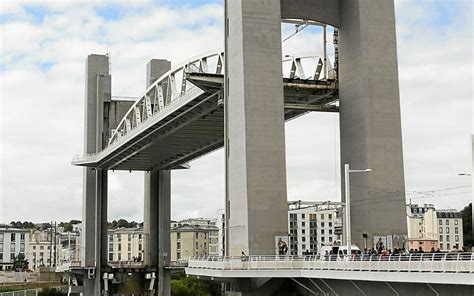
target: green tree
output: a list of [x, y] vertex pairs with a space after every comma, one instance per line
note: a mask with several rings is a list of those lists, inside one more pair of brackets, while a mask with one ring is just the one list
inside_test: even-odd
[[171, 281], [171, 296], [217, 296], [221, 295], [221, 285], [217, 282], [198, 279], [194, 277], [186, 277], [184, 273], [178, 273], [172, 274]]
[[13, 270], [18, 271], [24, 271], [28, 269], [28, 260], [25, 259], [25, 255], [23, 253], [19, 253], [14, 259], [13, 264]]
[[463, 229], [463, 234], [464, 246], [466, 246], [470, 248], [474, 245], [474, 241], [472, 225], [472, 203], [468, 204], [463, 210], [461, 210], [462, 215]]
[[66, 293], [61, 291], [54, 288], [46, 287], [41, 290], [38, 295], [41, 296], [65, 296], [68, 294]]

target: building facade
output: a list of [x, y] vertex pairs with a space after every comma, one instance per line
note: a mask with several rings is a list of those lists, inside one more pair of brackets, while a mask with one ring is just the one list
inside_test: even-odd
[[143, 232], [143, 228], [119, 228], [115, 229], [108, 229], [108, 262], [125, 261], [142, 261], [144, 257], [146, 239]]
[[289, 246], [288, 255], [302, 255], [306, 253], [312, 254], [316, 254], [320, 252], [322, 246], [328, 246], [333, 244], [334, 242], [341, 243], [342, 235], [342, 222], [339, 209], [335, 207], [323, 209], [309, 206], [311, 207], [295, 209], [290, 208], [288, 212]]
[[219, 230], [215, 223], [217, 222], [207, 219], [187, 219], [172, 223], [171, 234], [171, 261], [185, 261], [194, 256], [218, 256], [220, 248], [219, 241]]
[[[416, 241], [418, 244], [416, 249], [421, 248], [430, 250], [434, 246], [442, 251], [460, 250], [462, 246], [463, 238], [462, 214], [458, 211], [453, 209], [445, 210], [436, 210], [433, 204], [425, 204], [421, 206], [414, 204], [407, 204], [407, 217], [408, 235], [411, 247]], [[431, 247], [425, 248], [425, 242], [430, 244]]]
[[13, 264], [15, 257], [22, 253], [27, 260], [29, 253], [29, 230], [10, 228], [0, 228], [0, 270], [10, 270], [13, 268]]

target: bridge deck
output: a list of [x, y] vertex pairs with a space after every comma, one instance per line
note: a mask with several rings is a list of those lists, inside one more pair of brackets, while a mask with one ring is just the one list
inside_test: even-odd
[[190, 259], [185, 274], [198, 276], [220, 278], [286, 278], [290, 277], [297, 278], [313, 278], [370, 281], [423, 283], [444, 284], [474, 285], [474, 257], [471, 252], [465, 254], [441, 254], [437, 255], [429, 254], [422, 256], [383, 256], [350, 258], [330, 258], [315, 256], [300, 257], [286, 256], [251, 256], [243, 260], [237, 257], [217, 257], [195, 258]]
[[[188, 162], [222, 147], [224, 143], [224, 132], [223, 83], [223, 75], [219, 74], [199, 73], [188, 73], [186, 79], [196, 86], [187, 91], [185, 95], [174, 100], [162, 110], [142, 123], [97, 154], [76, 157], [73, 161], [74, 165], [117, 170], [138, 170], [171, 169], [181, 167]], [[289, 120], [310, 111], [338, 112], [338, 107], [332, 104], [338, 100], [337, 93], [337, 86], [335, 82], [294, 79], [284, 78], [285, 119]]]

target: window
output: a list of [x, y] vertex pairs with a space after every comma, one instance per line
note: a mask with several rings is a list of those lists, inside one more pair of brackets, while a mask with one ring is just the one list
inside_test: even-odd
[[331, 220], [332, 220], [332, 214], [328, 214], [328, 219]]
[[327, 226], [332, 227], [332, 222], [329, 222], [329, 225]]
[[325, 242], [325, 237], [322, 237], [321, 240], [321, 242]]
[[440, 242], [444, 241], [443, 240], [443, 235], [440, 235], [439, 238]]
[[10, 252], [15, 253], [15, 243], [11, 243], [10, 246]]
[[128, 253], [128, 257], [127, 255], [128, 259], [126, 260], [131, 261], [131, 253]]
[[177, 242], [177, 250], [180, 250], [181, 248], [181, 242]]
[[[0, 252], [0, 261], [3, 261], [3, 254], [4, 253]], [[0, 270], [1, 270], [1, 269], [0, 268]]]
[[196, 231], [195, 236], [196, 239], [200, 237], [198, 237], [199, 235], [199, 233], [197, 232]]
[[455, 241], [458, 242], [459, 242], [459, 235], [455, 235]]
[[310, 219], [311, 221], [315, 221], [316, 219], [316, 214], [310, 214]]
[[459, 231], [458, 227], [455, 227], [455, 234], [458, 234], [459, 232]]
[[446, 220], [446, 223], [444, 224], [449, 225], [449, 220]]
[[25, 235], [26, 234], [22, 233], [20, 235], [20, 241], [24, 242], [25, 240]]
[[20, 252], [25, 252], [25, 243], [21, 243], [20, 246]]
[[324, 219], [324, 214], [321, 214], [320, 218], [321, 216], [321, 219]]
[[207, 249], [207, 244], [208, 243], [204, 242], [204, 249]]
[[302, 239], [303, 243], [304, 242], [306, 241], [306, 237], [303, 236]]
[[447, 250], [450, 250], [450, 245], [451, 244], [447, 243], [447, 248], [446, 246]]
[[325, 233], [324, 229], [321, 229], [321, 235], [324, 235]]
[[3, 243], [0, 243], [0, 253], [3, 253]]
[[108, 259], [109, 261], [113, 261], [113, 253], [109, 253], [109, 258]]
[[333, 232], [333, 230], [331, 229], [329, 229], [329, 234], [332, 234]]
[[195, 245], [195, 249], [198, 249], [199, 247], [198, 242], [196, 242]]
[[128, 251], [131, 251], [131, 243], [128, 243]]
[[439, 223], [439, 225], [442, 225], [442, 220], [440, 218]]
[[181, 253], [179, 252], [177, 252], [177, 259], [180, 260], [181, 258]]
[[454, 220], [454, 225], [458, 225], [459, 221], [458, 220]]
[[109, 252], [113, 252], [113, 245], [111, 242], [109, 245]]
[[10, 260], [13, 261], [14, 261], [15, 257], [15, 255], [16, 254], [12, 253], [10, 255]]
[[109, 236], [109, 240], [110, 242], [113, 241], [113, 235], [109, 235], [108, 238]]
[[305, 222], [302, 222], [302, 227], [306, 226], [305, 225]]
[[329, 237], [329, 241], [332, 241], [334, 239], [331, 237]]
[[11, 242], [15, 242], [15, 233], [11, 233]]
[[118, 253], [118, 261], [121, 261], [121, 253]]
[[36, 250], [36, 246], [33, 246], [33, 250]]
[[321, 222], [321, 227], [324, 227], [325, 225], [325, 223], [323, 222]]
[[446, 235], [446, 241], [449, 242], [450, 240], [450, 236], [448, 235]]
[[142, 249], [142, 244], [139, 244], [139, 251], [143, 250]]
[[118, 242], [121, 242], [121, 236], [122, 235], [118, 234], [116, 236]]
[[302, 244], [302, 249], [306, 249], [306, 245], [304, 244]]
[[4, 234], [2, 233], [0, 233], [0, 242], [3, 242], [4, 240]]
[[181, 238], [181, 234], [179, 231], [177, 234], [177, 240], [180, 240]]
[[443, 250], [444, 250], [442, 242], [440, 245], [440, 249]]
[[128, 236], [128, 240], [130, 243], [132, 235], [130, 234], [126, 235]]
[[118, 250], [120, 253], [121, 249], [121, 244], [119, 242], [118, 246]]
[[440, 234], [443, 233], [443, 228], [441, 227], [439, 227], [439, 232]]
[[302, 229], [302, 234], [305, 234], [305, 229]]
[[305, 219], [305, 214], [301, 214], [301, 218], [304, 219]]
[[446, 227], [446, 233], [449, 233], [449, 227]]

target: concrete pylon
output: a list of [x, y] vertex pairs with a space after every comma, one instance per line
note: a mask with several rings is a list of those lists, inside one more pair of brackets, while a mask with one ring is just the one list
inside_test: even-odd
[[281, 58], [281, 26], [280, 1], [242, 0], [226, 0], [225, 5], [226, 14], [225, 57], [226, 81], [225, 98], [226, 196], [227, 255], [238, 256], [243, 252], [248, 255], [275, 255], [276, 245], [275, 239], [279, 236], [288, 237], [285, 145], [284, 110]]
[[[95, 277], [89, 278], [87, 274], [84, 277], [84, 295], [101, 295], [101, 269], [106, 266], [107, 262], [107, 170], [95, 170], [91, 168], [84, 168], [83, 197], [83, 225], [82, 244], [84, 248], [81, 254], [81, 260], [86, 268], [95, 268]], [[111, 97], [111, 78], [109, 74], [109, 58], [105, 55], [89, 55], [86, 61], [85, 121], [84, 150], [85, 154], [98, 152], [103, 149], [105, 144], [104, 129], [104, 105], [110, 103]]]
[[[157, 295], [161, 295], [166, 296], [170, 295], [170, 272], [163, 267], [169, 265], [170, 257], [170, 215], [171, 209], [170, 205], [171, 183], [171, 175], [169, 170], [153, 170], [155, 171], [145, 172], [144, 181], [144, 228], [145, 238], [148, 242], [146, 246], [147, 253], [144, 258], [146, 266], [156, 270], [158, 283], [157, 286]], [[166, 60], [153, 59], [147, 64], [146, 81], [148, 87], [158, 78], [171, 69], [171, 63]]]
[[[347, 162], [353, 170], [371, 168], [373, 172], [366, 174], [350, 174], [352, 241], [360, 247], [364, 246], [363, 232], [368, 234], [368, 247], [372, 246], [374, 237], [379, 236], [396, 235], [407, 236], [405, 206], [405, 192], [399, 92], [394, 0], [342, 0], [340, 4], [339, 74], [341, 158], [342, 169]], [[402, 247], [403, 241], [395, 240], [393, 247]], [[344, 189], [344, 173], [342, 183]]]

